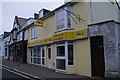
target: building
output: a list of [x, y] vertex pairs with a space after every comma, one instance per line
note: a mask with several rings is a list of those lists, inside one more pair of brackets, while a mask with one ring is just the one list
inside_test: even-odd
[[[3, 38], [3, 41], [4, 43], [3, 42], [4, 46], [3, 46], [4, 47], [4, 54], [3, 56], [5, 59], [8, 59], [9, 58], [9, 40], [10, 40], [10, 36], [9, 35], [6, 37]], [[9, 33], [8, 33], [9, 34]]]
[[2, 42], [3, 34], [1, 34], [0, 37], [0, 56], [2, 56]]
[[23, 28], [25, 28], [27, 24], [30, 24], [26, 22], [29, 21], [28, 19], [19, 17], [17, 16], [15, 16], [14, 23], [13, 24], [13, 28], [10, 33], [10, 40], [9, 51], [10, 55], [9, 53], [9, 59], [13, 60], [14, 61], [18, 61], [24, 63], [26, 63], [26, 59], [27, 57], [26, 55], [27, 51], [26, 53], [27, 45], [27, 31]]
[[4, 32], [4, 33], [1, 37], [1, 51], [2, 57], [7, 58], [8, 58], [8, 53], [9, 55], [8, 49], [9, 51], [8, 46], [9, 36], [9, 32]]
[[92, 3], [94, 2], [68, 2], [42, 17], [37, 20], [36, 23], [31, 24], [28, 29], [28, 40], [27, 57], [27, 61], [28, 63], [42, 66], [55, 70], [57, 72], [59, 72], [69, 74], [76, 74], [88, 76], [95, 76], [99, 77], [103, 76], [110, 77], [119, 77], [120, 75], [120, 67], [119, 48], [118, 50], [119, 42], [119, 36], [120, 16], [120, 10], [116, 2], [112, 2], [108, 0], [105, 1], [107, 2], [96, 3], [98, 2]]

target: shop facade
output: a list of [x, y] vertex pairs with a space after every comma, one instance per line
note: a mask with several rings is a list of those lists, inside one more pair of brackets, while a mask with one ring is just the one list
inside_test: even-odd
[[116, 5], [112, 6], [111, 6], [111, 2], [105, 3], [104, 3], [100, 5], [96, 5], [88, 3], [82, 2], [77, 2], [75, 3], [66, 3], [65, 5], [61, 6], [42, 18], [40, 18], [40, 22], [43, 22], [42, 26], [35, 25], [35, 23], [30, 27], [28, 29], [27, 60], [28, 63], [37, 65], [52, 69], [58, 72], [69, 74], [75, 74], [89, 76], [102, 77], [106, 76], [107, 77], [115, 76], [119, 77], [120, 70], [119, 63], [120, 61], [118, 57], [119, 56], [118, 52], [119, 52], [118, 48], [119, 38], [119, 21], [114, 14], [114, 16], [109, 15], [103, 11], [103, 13], [97, 16], [94, 15], [99, 13], [95, 12], [97, 11], [92, 12], [90, 11], [91, 9], [90, 5], [92, 5], [92, 9], [98, 10], [97, 6], [98, 7], [102, 10], [101, 5], [105, 5], [102, 7], [109, 8], [109, 12], [114, 12], [114, 11], [110, 9], [112, 8], [116, 9]]

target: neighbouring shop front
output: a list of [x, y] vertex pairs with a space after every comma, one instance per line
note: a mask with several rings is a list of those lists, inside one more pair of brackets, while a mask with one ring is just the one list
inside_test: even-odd
[[9, 57], [9, 49], [7, 44], [5, 44], [4, 49], [5, 50], [4, 52], [4, 56], [7, 60]]
[[9, 46], [9, 59], [11, 59], [11, 60], [20, 62], [25, 63], [27, 62], [27, 41], [19, 41], [21, 42], [14, 43], [10, 45]]

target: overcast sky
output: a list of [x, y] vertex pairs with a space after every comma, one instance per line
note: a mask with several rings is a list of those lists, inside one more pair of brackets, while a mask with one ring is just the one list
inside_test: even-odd
[[0, 11], [3, 11], [1, 12], [3, 13], [0, 12], [0, 15], [3, 15], [1, 16], [0, 17], [1, 21], [0, 19], [0, 34], [1, 34], [5, 31], [11, 31], [11, 30], [13, 27], [13, 22], [16, 14], [18, 17], [28, 18], [30, 17], [34, 17], [33, 16], [35, 12], [39, 12], [39, 10], [41, 10], [43, 8], [50, 10], [53, 10], [64, 3], [65, 2], [60, 1], [58, 2], [4, 2], [0, 3]]

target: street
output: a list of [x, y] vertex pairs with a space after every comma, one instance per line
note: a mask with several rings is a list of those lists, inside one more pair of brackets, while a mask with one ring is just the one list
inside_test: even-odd
[[2, 68], [2, 80], [30, 80], [26, 78], [28, 77], [25, 78], [25, 75], [23, 78], [23, 75], [21, 75], [12, 71], [5, 69]]

